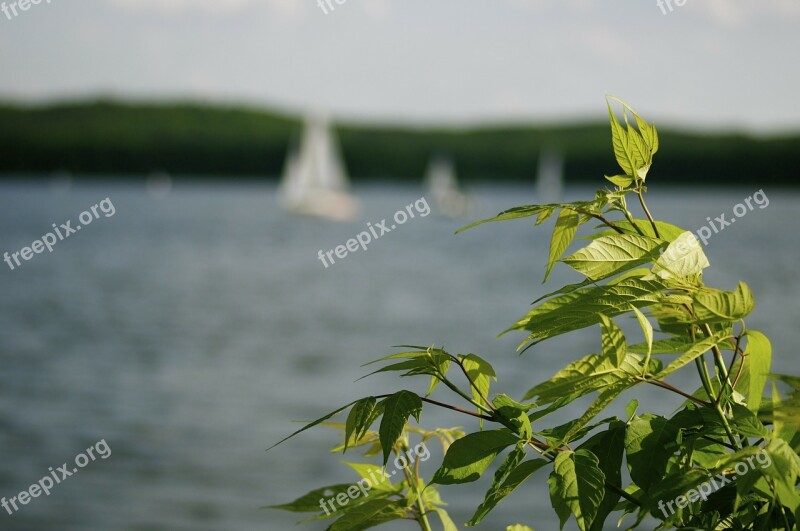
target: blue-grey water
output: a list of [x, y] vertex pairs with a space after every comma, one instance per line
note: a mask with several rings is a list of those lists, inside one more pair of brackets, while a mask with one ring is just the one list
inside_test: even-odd
[[[495, 389], [517, 397], [576, 357], [599, 348], [596, 329], [544, 343], [520, 357], [514, 352], [521, 335], [494, 336], [521, 316], [534, 298], [575, 277], [560, 265], [546, 287], [541, 284], [550, 228], [533, 229], [529, 220], [487, 225], [454, 237], [453, 231], [468, 220], [450, 221], [433, 214], [412, 220], [326, 270], [317, 258], [318, 250], [330, 250], [423, 195], [421, 188], [379, 186], [355, 189], [366, 209], [358, 221], [340, 224], [290, 216], [278, 209], [273, 185], [178, 183], [169, 195], [157, 199], [135, 184], [82, 183], [68, 189], [18, 182], [0, 184], [0, 251], [16, 252], [58, 225], [107, 197], [117, 209], [14, 270], [0, 262], [0, 497], [13, 497], [102, 438], [113, 452], [108, 459], [98, 459], [11, 515], [0, 508], [1, 530], [293, 530], [299, 515], [259, 509], [263, 505], [286, 502], [318, 486], [357, 480], [329, 449], [337, 442], [337, 433], [327, 428], [314, 429], [266, 453], [265, 449], [298, 427], [294, 420], [310, 420], [358, 397], [405, 388], [423, 390], [428, 382], [380, 376], [354, 381], [368, 371], [361, 364], [392, 352], [392, 344], [444, 344], [449, 351], [481, 354], [495, 365], [500, 380]], [[757, 297], [757, 309], [748, 324], [772, 337], [776, 372], [797, 370], [794, 341], [800, 310], [797, 276], [798, 192], [767, 188], [768, 208], [757, 208], [709, 240], [707, 282], [732, 290], [739, 278], [746, 280]], [[665, 190], [653, 185], [649, 204], [657, 216], [694, 230], [753, 194], [757, 188]], [[481, 527], [495, 531], [517, 521], [545, 531], [557, 529], [542, 470], [497, 508]], [[472, 190], [480, 204], [474, 218], [535, 200], [529, 188], [486, 188]], [[487, 476], [475, 484], [442, 489], [456, 523], [464, 524], [488, 487]], [[681, 402], [657, 388], [639, 391], [642, 407], [669, 414]], [[469, 419], [426, 408], [421, 424], [476, 427]], [[434, 448], [424, 468], [429, 477], [442, 453]], [[690, 373], [673, 381], [692, 390], [698, 383]], [[590, 189], [574, 189], [569, 197], [591, 195]], [[325, 529], [319, 521], [297, 529]], [[452, 400], [446, 393], [437, 391], [437, 399]], [[550, 422], [564, 422], [571, 410]], [[406, 524], [385, 529], [414, 529]]]

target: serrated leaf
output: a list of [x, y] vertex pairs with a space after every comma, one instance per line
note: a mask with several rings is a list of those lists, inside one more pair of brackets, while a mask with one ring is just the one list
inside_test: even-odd
[[395, 443], [403, 432], [404, 427], [408, 419], [412, 416], [419, 422], [419, 416], [422, 410], [422, 402], [419, 396], [408, 391], [403, 390], [390, 396], [383, 401], [384, 411], [379, 430], [380, 440], [383, 451], [383, 465], [385, 466], [393, 449]]
[[551, 402], [572, 394], [576, 398], [595, 390], [600, 390], [617, 381], [641, 373], [642, 369], [642, 358], [638, 355], [628, 353], [619, 367], [603, 355], [592, 354], [571, 363], [548, 380], [537, 385], [529, 390], [525, 395], [524, 400], [529, 400], [536, 397], [539, 404]]
[[713, 347], [718, 345], [727, 338], [727, 334], [719, 332], [711, 336], [704, 338], [693, 345], [684, 353], [671, 362], [661, 371], [653, 377], [653, 379], [662, 380], [674, 372], [708, 351]]
[[502, 212], [496, 216], [472, 223], [456, 231], [457, 234], [485, 223], [509, 220], [523, 218], [533, 216], [545, 215], [549, 217], [560, 205], [550, 204], [543, 205], [529, 205], [512, 208]]
[[314, 421], [306, 425], [285, 438], [269, 447], [267, 450], [268, 451], [277, 446], [281, 444], [287, 440], [311, 428], [324, 422], [340, 412], [355, 404], [359, 400], [356, 400]]
[[646, 355], [647, 351], [651, 350], [652, 354], [673, 354], [682, 353], [689, 349], [693, 343], [688, 339], [684, 337], [673, 337], [654, 341], [651, 346], [646, 343], [641, 343], [629, 346], [628, 350], [634, 353]]
[[739, 282], [736, 292], [731, 292], [708, 288], [703, 288], [694, 293], [693, 308], [698, 321], [705, 323], [723, 322], [740, 320], [753, 311], [755, 304], [751, 291], [745, 283]]
[[566, 522], [564, 507], [574, 516], [581, 531], [588, 531], [593, 523], [604, 495], [604, 484], [605, 476], [599, 466], [598, 458], [588, 450], [581, 449], [574, 452], [565, 451], [558, 454], [554, 463], [554, 468], [549, 480], [551, 501], [554, 507], [561, 507], [558, 510], [561, 530]]
[[368, 501], [357, 506], [348, 509], [345, 514], [331, 525], [327, 531], [359, 531], [377, 526], [377, 525], [402, 518], [404, 516], [404, 512], [398, 509], [396, 500], [382, 499]]
[[346, 492], [353, 484], [340, 484], [323, 487], [313, 490], [306, 494], [289, 503], [276, 505], [265, 506], [261, 508], [266, 508], [282, 510], [293, 512], [306, 513], [322, 512], [322, 508], [320, 504], [320, 499], [328, 499], [337, 495], [337, 494]]
[[642, 328], [645, 340], [645, 345], [647, 345], [645, 360], [643, 364], [645, 368], [649, 367], [649, 362], [652, 352], [652, 348], [654, 332], [653, 328], [646, 316], [637, 308], [631, 305], [631, 309], [635, 315], [640, 326]]
[[496, 374], [491, 364], [482, 358], [474, 354], [469, 354], [465, 356], [460, 356], [461, 362], [466, 373], [472, 382], [471, 391], [474, 400], [478, 403], [484, 405], [489, 395], [490, 385], [492, 379], [496, 379]]
[[448, 449], [442, 464], [433, 477], [431, 483], [446, 485], [472, 482], [480, 478], [486, 469], [502, 450], [518, 442], [519, 438], [506, 428], [494, 430], [482, 431], [469, 434], [462, 438], [455, 441]]
[[625, 359], [627, 352], [627, 343], [624, 335], [621, 329], [609, 318], [602, 314], [600, 323], [601, 331], [602, 355], [613, 362], [614, 367], [620, 367]]
[[442, 523], [443, 531], [458, 531], [458, 528], [449, 515], [444, 509], [437, 507], [433, 509], [439, 517]]
[[679, 448], [680, 429], [665, 418], [649, 414], [639, 417], [635, 417], [628, 425], [625, 437], [626, 458], [631, 477], [638, 486], [647, 491], [667, 474], [667, 465], [671, 457]]
[[629, 269], [650, 262], [658, 257], [659, 251], [668, 245], [662, 240], [631, 234], [614, 234], [596, 239], [588, 246], [561, 260], [580, 273], [595, 281], [605, 278], [624, 269]]
[[652, 271], [654, 275], [664, 279], [682, 279], [701, 274], [710, 264], [700, 244], [692, 232], [686, 231], [669, 244], [661, 256], [654, 264]]
[[[685, 232], [685, 229], [679, 227], [663, 221], [655, 221], [659, 234], [659, 239], [663, 240], [667, 242], [672, 242]], [[649, 220], [643, 219], [633, 219], [636, 226], [649, 237], [656, 238], [655, 233]], [[628, 220], [619, 220], [614, 222], [615, 226], [622, 230], [628, 234], [638, 234], [636, 228]], [[592, 234], [587, 238], [594, 240], [606, 236], [617, 234], [617, 232], [611, 229], [606, 229], [606, 225], [600, 225], [604, 230]]]
[[627, 278], [613, 284], [582, 289], [550, 299], [532, 310], [507, 331], [522, 329], [531, 333], [527, 340], [533, 344], [575, 330], [599, 324], [601, 314], [611, 317], [628, 312], [631, 305], [641, 308], [658, 302], [664, 285], [658, 280], [643, 280], [639, 278]]
[[764, 389], [771, 370], [772, 348], [769, 339], [761, 332], [754, 330], [749, 330], [745, 334], [748, 342], [745, 351], [749, 375], [749, 390], [747, 400], [747, 404], [749, 409], [754, 412], [758, 412], [761, 404]]
[[380, 409], [376, 407], [377, 401], [374, 397], [367, 397], [356, 402], [349, 414], [346, 422], [345, 435], [345, 441], [343, 453], [347, 450], [351, 438], [357, 441], [362, 438], [372, 424], [380, 413]]
[[555, 263], [563, 254], [569, 246], [573, 239], [581, 222], [581, 216], [571, 209], [563, 209], [558, 215], [551, 239], [548, 262], [544, 279], [546, 281]]
[[520, 404], [503, 393], [494, 398], [492, 402], [498, 414], [516, 429], [518, 434], [524, 439], [529, 440], [532, 435], [532, 429], [530, 419], [525, 413], [534, 407], [532, 404]]
[[524, 450], [520, 453], [516, 448], [506, 459], [503, 465], [499, 468], [492, 485], [485, 495], [484, 501], [480, 504], [475, 513], [466, 525], [473, 526], [481, 522], [491, 510], [536, 471], [549, 463], [543, 459], [537, 459], [520, 462], [524, 456]]
[[[626, 427], [625, 422], [615, 421], [610, 424], [608, 429], [593, 436], [584, 443], [579, 449], [584, 449], [592, 452], [598, 459], [598, 465], [605, 476], [605, 483], [612, 485], [622, 490], [622, 481], [621, 470], [624, 452], [624, 442]], [[603, 531], [604, 523], [609, 514], [615, 509], [620, 496], [609, 488], [606, 488], [602, 502], [592, 525], [591, 531]]]
[[577, 419], [572, 427], [564, 437], [564, 441], [569, 441], [577, 433], [621, 394], [626, 390], [637, 383], [634, 379], [622, 379], [606, 387], [599, 396], [590, 406], [579, 419]]
[[341, 462], [353, 469], [363, 479], [367, 479], [371, 489], [387, 491], [392, 491], [397, 490], [399, 486], [392, 485], [388, 475], [382, 467], [369, 463], [358, 463], [343, 461]]
[[626, 175], [634, 176], [636, 164], [633, 154], [629, 149], [629, 142], [627, 136], [627, 132], [618, 121], [609, 102], [607, 101], [612, 135], [612, 145], [615, 157], [620, 167]]
[[619, 187], [624, 189], [630, 186], [634, 181], [633, 177], [629, 175], [617, 175], [613, 176], [605, 176], [606, 179], [614, 184]]

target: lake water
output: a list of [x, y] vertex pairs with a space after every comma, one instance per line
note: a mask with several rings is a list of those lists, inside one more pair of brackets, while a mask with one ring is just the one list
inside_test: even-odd
[[[517, 397], [574, 358], [600, 347], [596, 329], [547, 342], [518, 357], [514, 351], [521, 335], [494, 336], [517, 319], [544, 290], [576, 278], [560, 265], [547, 286], [541, 286], [550, 228], [532, 229], [528, 220], [488, 225], [454, 237], [454, 230], [465, 223], [435, 216], [414, 219], [326, 270], [317, 258], [318, 250], [330, 250], [423, 195], [418, 188], [380, 186], [357, 188], [366, 210], [358, 222], [337, 224], [289, 216], [278, 210], [272, 185], [178, 183], [169, 195], [157, 200], [135, 184], [80, 184], [65, 191], [21, 182], [0, 184], [1, 251], [17, 252], [50, 230], [107, 197], [117, 210], [112, 217], [102, 217], [14, 270], [0, 263], [0, 448], [0, 496], [11, 497], [103, 438], [113, 454], [90, 464], [11, 516], [0, 509], [0, 528], [19, 530], [246, 530], [325, 529], [319, 522], [296, 528], [297, 515], [258, 509], [262, 505], [286, 502], [319, 486], [357, 480], [329, 449], [338, 441], [335, 431], [314, 429], [268, 452], [263, 450], [298, 427], [292, 421], [313, 419], [358, 397], [406, 388], [424, 391], [426, 382], [378, 376], [355, 382], [368, 371], [361, 364], [389, 353], [396, 344], [444, 344], [449, 351], [480, 354], [495, 364], [500, 380], [497, 390]], [[796, 371], [795, 333], [800, 314], [797, 274], [798, 192], [766, 188], [770, 207], [753, 211], [710, 239], [706, 251], [713, 266], [706, 276], [708, 283], [731, 290], [739, 278], [746, 280], [756, 295], [757, 309], [748, 323], [772, 338], [776, 372]], [[757, 189], [683, 190], [651, 188], [650, 205], [656, 216], [694, 230], [738, 203]], [[528, 523], [540, 531], [557, 529], [542, 470], [497, 508], [481, 528], [497, 530], [512, 522]], [[475, 188], [480, 204], [474, 218], [534, 200], [527, 188]], [[472, 485], [442, 489], [456, 523], [466, 522], [488, 486], [488, 477]], [[670, 414], [681, 402], [657, 388], [638, 391], [643, 407]], [[470, 420], [427, 408], [422, 424], [474, 427]], [[435, 449], [425, 468], [429, 478], [442, 454]], [[698, 383], [690, 374], [673, 382], [693, 389]], [[587, 197], [591, 189], [569, 190], [569, 197]]]

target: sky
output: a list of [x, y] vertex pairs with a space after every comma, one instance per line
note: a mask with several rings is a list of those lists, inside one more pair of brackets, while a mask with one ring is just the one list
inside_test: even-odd
[[129, 99], [192, 100], [239, 103], [293, 111], [324, 110], [340, 118], [358, 121], [469, 125], [479, 123], [574, 120], [603, 117], [606, 93], [622, 97], [649, 119], [679, 127], [710, 130], [732, 128], [755, 132], [800, 131], [800, 0], [679, 0], [684, 4], [659, 7], [656, 0], [335, 0], [324, 11], [315, 0], [44, 0], [15, 16], [0, 14], [0, 100], [35, 102], [103, 96]]

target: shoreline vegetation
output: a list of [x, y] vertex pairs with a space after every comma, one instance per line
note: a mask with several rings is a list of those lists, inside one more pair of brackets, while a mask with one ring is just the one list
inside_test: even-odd
[[[67, 173], [82, 177], [105, 176], [118, 180], [162, 171], [180, 179], [181, 175], [220, 181], [222, 174], [232, 179], [273, 180], [282, 174], [287, 154], [298, 144], [303, 118], [266, 109], [194, 103], [135, 103], [112, 100], [90, 100], [34, 106], [0, 103], [0, 181], [12, 178], [46, 178], [54, 174]], [[446, 155], [454, 161], [463, 182], [522, 182], [534, 180], [540, 152], [555, 148], [565, 157], [565, 177], [568, 184], [596, 181], [598, 167], [612, 173], [615, 161], [608, 151], [607, 123], [601, 120], [567, 125], [491, 125], [462, 128], [444, 128], [391, 125], [382, 126], [337, 122], [336, 129], [350, 176], [357, 182], [384, 181], [419, 182], [432, 156]], [[795, 186], [797, 169], [800, 165], [800, 132], [762, 136], [739, 133], [698, 133], [665, 128], [660, 134], [664, 152], [654, 173], [669, 175], [669, 182], [676, 184], [747, 184]]]

